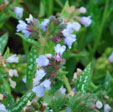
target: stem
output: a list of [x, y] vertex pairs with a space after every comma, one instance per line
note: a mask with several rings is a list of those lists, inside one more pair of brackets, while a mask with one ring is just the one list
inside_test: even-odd
[[71, 88], [71, 87], [67, 78], [65, 75], [63, 75], [64, 83], [69, 93], [72, 91]]
[[24, 51], [27, 59], [28, 59], [29, 51], [29, 45], [26, 41], [22, 39], [23, 43]]
[[39, 52], [40, 56], [42, 54], [45, 48], [48, 38], [48, 34], [47, 34], [44, 39], [44, 42], [42, 39], [42, 45], [41, 43], [42, 47]]
[[92, 56], [92, 58], [95, 54], [97, 48], [100, 40], [102, 36], [101, 37], [104, 26], [106, 18], [106, 15], [108, 7], [109, 0], [106, 0], [105, 5], [103, 17], [102, 21], [99, 32], [96, 34], [98, 34], [97, 37], [93, 51]]

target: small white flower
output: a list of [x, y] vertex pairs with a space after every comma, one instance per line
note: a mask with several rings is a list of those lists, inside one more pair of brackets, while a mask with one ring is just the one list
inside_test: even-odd
[[18, 63], [19, 61], [19, 59], [17, 55], [15, 54], [11, 56], [6, 59], [7, 62], [12, 63]]
[[9, 111], [5, 109], [7, 108], [2, 104], [0, 102], [0, 112], [7, 112]]
[[63, 86], [59, 89], [61, 93], [61, 94], [65, 95], [66, 94], [66, 90]]
[[9, 77], [10, 86], [13, 88], [17, 87], [16, 86], [16, 82], [14, 81], [10, 78]]
[[47, 57], [43, 55], [40, 55], [39, 58], [36, 59], [36, 61], [39, 67], [40, 66], [47, 66], [49, 63], [49, 61]]
[[85, 7], [81, 7], [78, 9], [80, 13], [86, 13], [87, 11]]
[[23, 8], [19, 7], [15, 7], [14, 9], [14, 13], [15, 12], [17, 17], [22, 18], [23, 14]]
[[113, 62], [113, 51], [109, 57], [109, 62]]
[[65, 44], [67, 44], [70, 50], [74, 41], [75, 43], [76, 39], [76, 35], [70, 34], [72, 35], [70, 35], [65, 38], [64, 39]]
[[11, 77], [16, 76], [14, 77], [18, 77], [18, 74], [16, 69], [10, 69], [9, 72], [9, 76]]
[[90, 26], [91, 22], [92, 24], [91, 16], [85, 17], [86, 16], [80, 18], [80, 23], [84, 25], [86, 27]]
[[46, 90], [50, 90], [51, 89], [50, 84], [51, 86], [51, 81], [48, 79], [47, 79], [43, 81], [40, 85], [46, 88]]
[[26, 23], [29, 23], [33, 22], [33, 17], [30, 13], [29, 18], [24, 19], [28, 22]]
[[50, 20], [48, 19], [44, 19], [44, 21], [42, 21], [40, 25], [41, 25], [43, 31], [45, 32], [47, 29], [47, 25], [48, 25]]
[[62, 45], [58, 44], [54, 47], [56, 54], [58, 54], [62, 55], [65, 50], [66, 50], [66, 46], [65, 45], [61, 46]]
[[110, 112], [111, 111], [111, 107], [107, 104], [105, 104], [104, 107], [104, 112]]
[[32, 90], [32, 91], [36, 93], [36, 96], [41, 97], [45, 96], [44, 95], [45, 89], [46, 91], [45, 87], [39, 85], [39, 86], [34, 87]]
[[98, 100], [96, 103], [96, 108], [101, 109], [103, 106], [102, 102]]

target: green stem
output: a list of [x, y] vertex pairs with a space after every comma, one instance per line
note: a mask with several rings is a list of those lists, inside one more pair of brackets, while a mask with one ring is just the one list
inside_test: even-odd
[[40, 56], [42, 54], [45, 48], [48, 38], [48, 34], [47, 34], [44, 39], [43, 41], [42, 39], [42, 43], [41, 46], [42, 46], [39, 52]]
[[22, 39], [23, 43], [23, 46], [26, 57], [28, 60], [29, 52], [29, 45], [26, 41]]
[[67, 78], [64, 74], [63, 76], [63, 80], [66, 87], [69, 93], [72, 91], [71, 87]]
[[94, 56], [97, 48], [100, 40], [102, 36], [101, 37], [102, 33], [106, 19], [106, 15], [108, 7], [109, 1], [110, 0], [106, 0], [105, 5], [103, 17], [102, 22], [100, 26], [99, 32], [96, 34], [98, 34], [96, 40], [96, 41], [94, 45], [93, 53], [92, 54], [92, 58]]

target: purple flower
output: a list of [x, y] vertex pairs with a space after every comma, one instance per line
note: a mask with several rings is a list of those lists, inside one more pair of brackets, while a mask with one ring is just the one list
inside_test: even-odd
[[6, 105], [4, 105], [0, 103], [0, 112], [8, 112], [8, 109], [7, 111], [5, 106]]
[[92, 24], [91, 16], [85, 17], [86, 16], [80, 18], [80, 23], [84, 25], [86, 27], [90, 26], [91, 22]]
[[72, 34], [70, 35], [69, 35], [66, 37], [64, 39], [65, 44], [67, 44], [70, 50], [74, 41], [75, 43], [76, 39], [76, 35]]
[[35, 78], [33, 80], [33, 86], [34, 86], [38, 85], [40, 81], [46, 74], [44, 70], [42, 69], [39, 70], [38, 69], [35, 75]]
[[113, 62], [113, 51], [109, 57], [109, 62]]
[[61, 94], [65, 95], [66, 94], [66, 90], [63, 86], [59, 89], [61, 93]]
[[32, 90], [32, 91], [36, 93], [36, 96], [41, 97], [45, 96], [44, 95], [44, 91], [45, 93], [46, 88], [44, 88], [44, 87], [39, 85], [39, 86], [34, 87]]
[[47, 66], [49, 63], [49, 61], [47, 57], [43, 55], [40, 55], [39, 58], [36, 59], [36, 61], [39, 67], [40, 66]]
[[47, 29], [47, 25], [48, 25], [50, 20], [48, 19], [43, 19], [45, 20], [41, 22], [41, 26], [43, 31], [45, 32]]
[[29, 37], [30, 36], [30, 32], [27, 30], [28, 25], [22, 20], [19, 20], [19, 24], [17, 26], [17, 32], [23, 31], [21, 32], [23, 32], [25, 37]]
[[19, 61], [19, 59], [17, 55], [15, 54], [11, 56], [6, 59], [7, 62], [12, 63], [18, 63]]
[[68, 22], [67, 25], [66, 29], [71, 30], [73, 33], [74, 29], [75, 31], [79, 31], [79, 30], [81, 27], [80, 23], [76, 22]]
[[65, 45], [61, 46], [62, 45], [58, 44], [54, 47], [56, 54], [58, 54], [62, 55], [65, 50], [66, 50], [66, 46]]
[[43, 97], [45, 92], [45, 90], [47, 90], [51, 89], [50, 84], [51, 86], [51, 81], [48, 79], [47, 79], [43, 81], [40, 85], [33, 87], [32, 91], [35, 92], [38, 97]]
[[23, 8], [19, 7], [15, 7], [14, 9], [14, 13], [15, 12], [17, 17], [22, 18], [23, 14]]

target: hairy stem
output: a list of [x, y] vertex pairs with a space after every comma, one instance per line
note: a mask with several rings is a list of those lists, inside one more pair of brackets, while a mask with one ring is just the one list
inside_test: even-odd
[[71, 87], [67, 78], [64, 74], [63, 77], [64, 83], [69, 93], [72, 91]]

